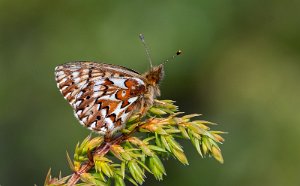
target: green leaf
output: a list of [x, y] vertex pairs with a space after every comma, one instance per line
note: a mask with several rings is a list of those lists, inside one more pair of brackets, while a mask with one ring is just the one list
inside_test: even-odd
[[101, 162], [100, 164], [102, 172], [108, 177], [112, 177], [114, 174], [108, 163], [104, 162]]
[[166, 112], [161, 109], [153, 107], [152, 106], [149, 110], [149, 112], [150, 112], [156, 115], [163, 115], [168, 114]]
[[113, 178], [115, 178], [115, 186], [125, 186], [125, 183], [123, 178], [117, 175]]
[[67, 151], [66, 150], [67, 159], [69, 166], [72, 171], [75, 171], [75, 168], [71, 159]]
[[126, 175], [125, 174], [125, 178], [129, 181], [136, 186], [138, 186], [138, 183], [132, 178]]
[[143, 142], [147, 144], [148, 144], [148, 142], [156, 138], [155, 136], [151, 136], [149, 137], [144, 139]]
[[172, 152], [174, 155], [182, 164], [187, 165], [189, 164], [187, 159], [184, 153], [184, 152], [177, 150], [174, 149]]
[[164, 135], [161, 135], [161, 141], [164, 147], [170, 152], [171, 152], [171, 149]]
[[180, 130], [183, 137], [187, 139], [190, 139], [188, 134], [185, 128], [181, 126], [178, 126], [179, 130]]
[[93, 184], [99, 186], [107, 186], [105, 183], [94, 178], [96, 177], [92, 176], [90, 173], [84, 173], [80, 175], [80, 179], [84, 182], [91, 184]]
[[193, 143], [197, 151], [200, 155], [202, 158], [203, 156], [201, 151], [200, 142], [201, 144], [200, 139], [199, 141], [196, 137], [194, 140], [194, 143]]
[[157, 156], [152, 156], [154, 157], [149, 157], [149, 167], [151, 170], [153, 174], [157, 180], [161, 180], [163, 179], [163, 175], [166, 175], [166, 173], [163, 165], [161, 161]]
[[201, 116], [201, 114], [188, 114], [190, 115], [186, 115], [181, 118], [183, 119], [190, 119], [196, 117]]
[[49, 181], [50, 183], [51, 177], [51, 167], [48, 171], [47, 176], [46, 174], [46, 178], [44, 184], [45, 186], [48, 185]]
[[180, 144], [170, 135], [165, 137], [167, 138], [166, 139], [170, 147], [171, 145], [173, 149], [174, 148], [175, 148], [180, 151], [184, 151], [183, 150]]
[[218, 161], [223, 164], [224, 162], [224, 160], [221, 153], [220, 149], [214, 146], [212, 148], [212, 154], [214, 158]]
[[120, 167], [121, 173], [121, 175], [124, 180], [125, 174], [126, 164], [123, 160], [121, 163], [121, 169]]
[[161, 141], [158, 134], [156, 132], [155, 135], [155, 142], [157, 146], [162, 147]]
[[142, 184], [144, 182], [144, 178], [145, 176], [143, 171], [139, 166], [135, 160], [132, 160], [128, 162], [128, 167], [130, 172], [132, 176], [135, 180], [136, 181], [138, 182], [136, 183]]
[[164, 130], [169, 134], [178, 133], [182, 132], [178, 129], [173, 127], [169, 129]]
[[153, 156], [153, 161], [156, 167], [165, 175], [166, 175], [166, 172], [163, 164], [158, 156]]
[[152, 174], [151, 170], [145, 165], [142, 161], [136, 160], [138, 164], [139, 164], [146, 170], [150, 173]]
[[140, 146], [140, 147], [144, 154], [148, 156], [152, 156], [153, 154], [153, 153], [150, 148], [146, 145], [144, 145]]
[[148, 148], [155, 151], [164, 152], [168, 152], [166, 150], [158, 146], [152, 145], [148, 145]]

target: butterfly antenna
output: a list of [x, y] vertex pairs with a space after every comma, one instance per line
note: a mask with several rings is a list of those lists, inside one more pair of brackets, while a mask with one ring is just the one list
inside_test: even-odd
[[144, 36], [143, 34], [139, 34], [139, 36], [144, 46], [146, 53], [147, 56], [150, 64], [151, 69], [152, 67], [152, 61], [150, 55], [149, 49], [145, 41]]
[[177, 56], [182, 54], [182, 50], [178, 50], [175, 55], [174, 55], [170, 58], [164, 61], [163, 64], [165, 64], [170, 61], [175, 59]]

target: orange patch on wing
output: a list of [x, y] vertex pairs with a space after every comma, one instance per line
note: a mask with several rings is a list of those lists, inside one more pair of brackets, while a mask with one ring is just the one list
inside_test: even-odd
[[125, 86], [130, 89], [132, 87], [137, 85], [137, 81], [133, 79], [129, 79], [125, 81]]
[[124, 100], [122, 103], [121, 108], [123, 108], [129, 105], [130, 104], [128, 100]]
[[[129, 98], [130, 93], [129, 90], [119, 90], [118, 92], [117, 90], [116, 97], [118, 100], [122, 100], [122, 101]], [[125, 91], [125, 93], [123, 96], [123, 91]]]
[[105, 100], [106, 101], [102, 101], [101, 104], [101, 109], [105, 108], [106, 107], [110, 108], [107, 110], [107, 115], [109, 115], [113, 112], [114, 112], [117, 107], [119, 103], [120, 102], [115, 101], [111, 101]]

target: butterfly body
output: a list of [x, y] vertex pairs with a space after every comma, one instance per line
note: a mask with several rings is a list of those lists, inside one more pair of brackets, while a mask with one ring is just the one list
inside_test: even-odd
[[147, 72], [141, 75], [137, 72], [127, 68], [120, 66], [103, 63], [99, 63], [82, 61], [80, 62], [71, 62], [56, 67], [55, 74], [58, 88], [64, 97], [70, 104], [73, 107], [75, 116], [79, 120], [81, 124], [94, 131], [106, 136], [110, 136], [117, 131], [124, 128], [126, 122], [132, 114], [139, 113], [142, 117], [153, 104], [154, 98], [160, 95], [159, 83], [163, 77], [163, 65], [153, 67]]

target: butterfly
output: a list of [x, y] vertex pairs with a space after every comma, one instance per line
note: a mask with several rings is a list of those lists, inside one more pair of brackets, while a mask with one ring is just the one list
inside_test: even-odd
[[[153, 104], [156, 97], [160, 96], [159, 84], [164, 75], [164, 65], [151, 66], [150, 70], [142, 74], [128, 68], [121, 66], [103, 63], [99, 63], [87, 61], [80, 61], [76, 62], [71, 62], [55, 67], [55, 78], [60, 92], [73, 108], [75, 117], [80, 121], [80, 123], [89, 129], [105, 136], [112, 136], [115, 132], [124, 128], [127, 120], [134, 114], [140, 114], [142, 117]], [[150, 57], [146, 47], [147, 54], [150, 60]], [[177, 51], [178, 56], [182, 51]]]

